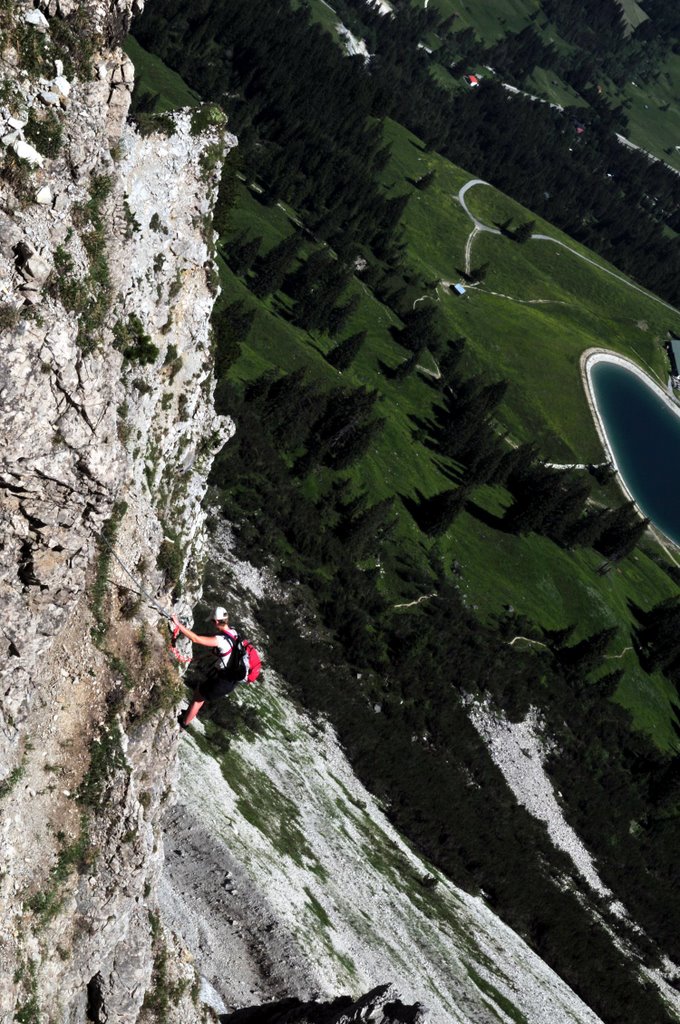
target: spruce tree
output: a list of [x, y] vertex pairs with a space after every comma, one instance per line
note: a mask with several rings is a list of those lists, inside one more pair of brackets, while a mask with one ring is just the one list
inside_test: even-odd
[[324, 275], [314, 281], [310, 281], [305, 292], [297, 301], [294, 308], [294, 317], [297, 324], [307, 331], [324, 330], [327, 325], [335, 303], [340, 297], [348, 283], [352, 273], [348, 265], [333, 261], [325, 269]]
[[357, 355], [364, 343], [366, 338], [367, 332], [363, 330], [352, 335], [345, 339], [332, 349], [329, 352], [326, 357], [328, 362], [338, 370], [342, 371], [348, 368]]
[[238, 191], [238, 173], [240, 166], [238, 150], [230, 155], [229, 159], [223, 165], [217, 197], [213, 214], [213, 227], [220, 237], [224, 236], [230, 227], [230, 214], [236, 202]]
[[456, 375], [464, 349], [465, 343], [465, 337], [461, 337], [447, 341], [445, 350], [438, 363], [440, 376], [435, 383], [441, 389], [453, 387], [456, 382]]
[[226, 257], [230, 267], [237, 275], [244, 276], [251, 268], [259, 252], [263, 239], [259, 236], [249, 239], [243, 232], [235, 241], [225, 247]]
[[272, 294], [281, 288], [292, 263], [300, 247], [301, 237], [299, 232], [294, 232], [293, 234], [285, 238], [266, 253], [258, 262], [255, 279], [251, 286], [251, 290], [259, 299]]
[[403, 318], [404, 326], [398, 337], [399, 343], [412, 351], [419, 351], [426, 347], [431, 338], [437, 334], [435, 323], [437, 316], [436, 308], [433, 303], [420, 304], [405, 314]]
[[338, 529], [338, 537], [353, 557], [359, 559], [371, 552], [375, 552], [377, 547], [394, 528], [397, 521], [394, 508], [394, 499], [388, 498], [371, 506], [356, 514], [344, 519]]
[[672, 598], [658, 604], [647, 614], [645, 622], [639, 633], [640, 643], [646, 653], [648, 665], [652, 669], [659, 669], [666, 671], [677, 665], [680, 660], [680, 603], [677, 598]]
[[602, 629], [572, 646], [561, 648], [557, 654], [558, 659], [571, 676], [582, 678], [600, 665], [611, 642], [617, 633], [616, 627]]
[[285, 282], [285, 291], [294, 299], [301, 299], [310, 288], [317, 282], [324, 279], [328, 273], [330, 268], [335, 261], [331, 253], [326, 248], [320, 248], [313, 251], [307, 258], [293, 273], [288, 276]]
[[255, 308], [247, 308], [243, 300], [237, 300], [215, 313], [212, 320], [213, 335], [215, 346], [215, 375], [219, 379], [237, 359], [240, 353], [240, 343], [245, 341], [251, 329], [255, 316]]
[[415, 351], [394, 368], [389, 375], [395, 380], [402, 380], [409, 376], [415, 369], [418, 363], [421, 353], [420, 351]]
[[522, 244], [528, 241], [532, 236], [535, 229], [535, 221], [531, 220], [522, 223], [514, 230], [512, 236], [515, 241]]
[[599, 537], [595, 544], [596, 549], [610, 559], [618, 560], [629, 554], [634, 548], [642, 537], [649, 523], [649, 519], [641, 519], [637, 513], [634, 503], [630, 501], [615, 509], [604, 510], [601, 514], [601, 521], [602, 529]]
[[464, 506], [468, 495], [468, 490], [464, 486], [445, 490], [422, 502], [417, 511], [417, 518], [418, 524], [423, 531], [433, 536], [438, 536], [445, 533]]
[[345, 304], [334, 307], [329, 315], [327, 329], [330, 336], [335, 337], [342, 331], [350, 318], [357, 309], [360, 301], [359, 295], [355, 292]]

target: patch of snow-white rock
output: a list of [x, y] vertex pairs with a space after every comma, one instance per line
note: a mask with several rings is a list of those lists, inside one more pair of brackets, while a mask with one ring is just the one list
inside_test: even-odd
[[364, 40], [357, 37], [342, 23], [338, 22], [336, 29], [337, 34], [343, 39], [348, 56], [362, 56], [367, 64], [371, 60], [371, 55]]
[[[568, 854], [577, 871], [597, 896], [605, 898], [610, 912], [638, 932], [644, 934], [630, 919], [625, 907], [600, 878], [593, 858], [575, 831], [566, 821], [556, 793], [545, 770], [546, 742], [542, 737], [537, 713], [533, 711], [521, 722], [509, 722], [502, 713], [491, 710], [488, 705], [471, 702], [468, 709], [471, 721], [484, 740], [491, 756], [520, 804], [539, 820], [544, 822], [553, 844]], [[664, 956], [662, 968], [654, 969], [641, 965], [640, 972], [656, 986], [667, 1001], [680, 1013], [680, 995], [668, 981], [678, 976], [678, 967]], [[638, 963], [640, 958], [592, 905], [591, 912], [607, 930], [615, 946]]]
[[535, 817], [544, 822], [554, 845], [568, 854], [576, 868], [588, 884], [598, 895], [610, 898], [613, 894], [601, 881], [592, 857], [576, 833], [566, 821], [551, 782], [544, 768], [545, 750], [538, 734], [537, 714], [532, 713], [522, 722], [510, 722], [501, 714], [492, 712], [487, 705], [473, 704], [469, 708], [471, 721], [484, 740], [495, 763], [499, 768], [519, 803]]

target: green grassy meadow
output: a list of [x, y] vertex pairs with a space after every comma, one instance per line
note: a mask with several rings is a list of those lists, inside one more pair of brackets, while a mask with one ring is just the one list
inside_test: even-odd
[[333, 9], [332, 3], [326, 3], [325, 0], [311, 0], [310, 9], [313, 20], [315, 21], [337, 39], [340, 45], [340, 37], [337, 36], [336, 27], [340, 19]]
[[[440, 308], [454, 336], [465, 335], [468, 340], [467, 356], [471, 369], [510, 379], [512, 385], [502, 409], [502, 424], [517, 442], [539, 437], [548, 460], [570, 462], [600, 461], [601, 450], [581, 385], [578, 359], [585, 349], [598, 346], [619, 350], [662, 381], [667, 368], [662, 343], [670, 326], [680, 329], [680, 316], [659, 303], [552, 243], [533, 239], [522, 246], [503, 236], [479, 233], [471, 249], [471, 266], [489, 263], [486, 281], [459, 298], [443, 287], [437, 289]], [[388, 122], [385, 132], [393, 147], [393, 158], [385, 173], [385, 183], [395, 195], [410, 187], [409, 181], [434, 168], [436, 180], [426, 193], [414, 189], [403, 220], [410, 261], [430, 281], [460, 281], [466, 241], [473, 226], [457, 199], [458, 190], [471, 176], [436, 154], [422, 152], [416, 139], [399, 126]], [[512, 218], [515, 225], [533, 218], [538, 231], [560, 240], [608, 271], [620, 273], [600, 258], [495, 189], [479, 185], [467, 192], [466, 200], [471, 211], [489, 227]]]
[[[440, 11], [444, 18], [456, 13], [456, 28], [472, 27], [483, 42], [488, 44], [510, 31], [515, 32], [524, 27], [529, 17], [540, 10], [540, 0], [430, 0], [431, 6]], [[425, 0], [412, 0], [413, 5], [422, 8]]]
[[670, 53], [660, 69], [660, 73], [655, 81], [645, 82], [636, 80], [627, 82], [622, 90], [610, 90], [617, 102], [623, 102], [629, 122], [627, 137], [635, 144], [647, 150], [680, 171], [680, 151], [676, 147], [680, 142], [680, 55]]
[[158, 100], [156, 104], [156, 112], [163, 112], [189, 106], [195, 106], [201, 102], [200, 96], [186, 84], [179, 74], [173, 71], [158, 57], [142, 48], [134, 37], [127, 35], [123, 47], [125, 52], [134, 64], [136, 84], [141, 92], [149, 92], [158, 94]]
[[527, 82], [527, 91], [544, 98], [550, 102], [565, 107], [587, 107], [589, 103], [581, 97], [579, 93], [560, 78], [552, 69], [536, 67]]
[[[385, 136], [392, 146], [392, 157], [383, 175], [389, 194], [411, 193], [402, 223], [409, 265], [428, 283], [426, 292], [414, 284], [412, 300], [437, 301], [451, 337], [466, 336], [465, 369], [512, 382], [497, 418], [515, 441], [537, 440], [547, 461], [584, 462], [603, 459], [579, 377], [579, 356], [593, 345], [616, 349], [661, 376], [666, 368], [660, 342], [672, 324], [680, 332], [680, 317], [551, 243], [531, 240], [523, 245], [486, 233], [475, 237], [471, 265], [489, 261], [486, 283], [457, 298], [438, 282], [459, 280], [472, 224], [457, 199], [458, 190], [472, 175], [422, 147], [420, 141], [394, 122], [386, 122]], [[381, 373], [381, 363], [393, 367], [408, 355], [391, 336], [389, 327], [400, 323], [392, 310], [378, 300], [359, 278], [354, 278], [344, 298], [355, 291], [361, 302], [342, 335], [367, 330], [367, 341], [353, 365], [341, 375], [323, 358], [334, 342], [302, 331], [286, 318], [289, 301], [283, 293], [259, 302], [222, 259], [218, 260], [224, 302], [242, 299], [257, 310], [253, 328], [232, 373], [244, 382], [273, 367], [285, 372], [304, 366], [311, 377], [326, 384], [366, 385], [379, 391], [377, 411], [386, 424], [374, 447], [350, 472], [357, 488], [365, 488], [373, 502], [394, 495], [399, 516], [392, 552], [385, 561], [384, 587], [396, 603], [414, 596], [391, 571], [391, 560], [405, 550], [425, 568], [435, 556], [460, 566], [460, 587], [467, 603], [485, 620], [502, 613], [508, 605], [547, 629], [577, 623], [576, 639], [608, 625], [620, 626], [610, 653], [615, 657], [627, 647], [633, 622], [630, 601], [646, 608], [677, 591], [669, 576], [640, 548], [606, 577], [596, 574], [602, 559], [592, 550], [565, 551], [542, 536], [518, 537], [489, 526], [470, 512], [462, 512], [444, 537], [434, 540], [422, 534], [399, 498], [434, 494], [452, 484], [417, 429], [417, 421], [428, 421], [439, 396], [422, 371], [397, 382]], [[628, 651], [620, 661], [626, 672], [617, 697], [631, 712], [636, 725], [650, 732], [661, 747], [675, 745], [672, 717], [673, 689], [663, 677], [644, 673], [636, 657]], [[234, 235], [243, 229], [263, 238], [263, 253], [294, 230], [295, 213], [280, 205], [265, 206], [254, 189], [242, 181], [231, 220]], [[492, 188], [479, 185], [468, 192], [469, 205], [480, 219], [535, 218]], [[511, 500], [502, 488], [483, 487], [473, 493], [475, 504], [498, 515]], [[159, 62], [136, 46], [131, 54], [145, 82]], [[411, 182], [433, 168], [437, 175], [430, 189], [420, 192]], [[547, 223], [536, 227], [581, 249]], [[547, 304], [526, 305], [526, 299], [549, 299]], [[431, 356], [424, 355], [421, 365], [433, 368]], [[324, 487], [323, 479], [315, 479], [309, 487]], [[582, 249], [599, 266], [605, 262]], [[597, 501], [609, 496], [595, 491]]]

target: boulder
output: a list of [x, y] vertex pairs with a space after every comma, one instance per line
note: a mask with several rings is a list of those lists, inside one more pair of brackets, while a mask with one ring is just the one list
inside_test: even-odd
[[53, 196], [52, 191], [49, 185], [43, 187], [36, 193], [35, 200], [39, 205], [51, 205], [53, 201]]
[[71, 89], [71, 86], [68, 80], [62, 75], [58, 74], [52, 82], [52, 89], [65, 98], [69, 97]]
[[39, 9], [32, 9], [24, 14], [24, 21], [29, 24], [34, 26], [39, 32], [46, 32], [49, 28], [49, 22]]
[[49, 106], [60, 106], [60, 97], [58, 93], [50, 90], [44, 90], [39, 93], [39, 97], [43, 103]]
[[44, 159], [38, 151], [32, 146], [21, 139], [17, 139], [9, 144], [19, 158], [25, 160], [30, 164], [34, 166], [43, 166]]
[[51, 272], [51, 267], [43, 258], [34, 253], [27, 261], [23, 269], [24, 276], [28, 275], [36, 284], [41, 285], [45, 283]]

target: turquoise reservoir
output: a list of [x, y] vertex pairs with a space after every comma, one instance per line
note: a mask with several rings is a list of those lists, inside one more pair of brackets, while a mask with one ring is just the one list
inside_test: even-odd
[[593, 395], [608, 440], [623, 481], [645, 515], [671, 540], [680, 545], [680, 416], [672, 410], [659, 392], [645, 383], [635, 373], [616, 363], [601, 361], [591, 366], [590, 377]]

